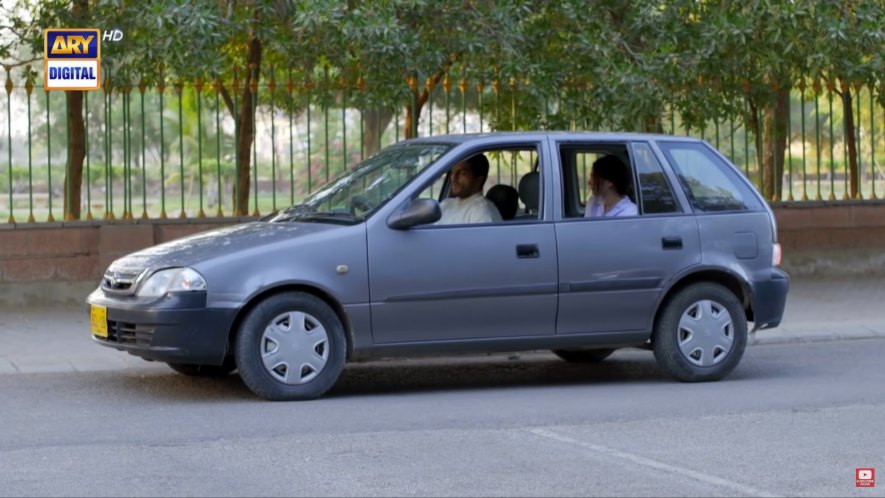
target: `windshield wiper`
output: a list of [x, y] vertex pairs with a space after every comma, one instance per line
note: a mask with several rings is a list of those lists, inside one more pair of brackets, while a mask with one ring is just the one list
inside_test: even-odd
[[297, 213], [277, 221], [326, 221], [336, 223], [341, 223], [350, 224], [361, 220], [363, 217], [356, 217], [351, 213], [343, 211], [315, 211], [313, 212]]
[[301, 204], [296, 204], [279, 210], [266, 216], [261, 218], [261, 221], [276, 222], [280, 222], [289, 221], [301, 215], [307, 209], [305, 205]]

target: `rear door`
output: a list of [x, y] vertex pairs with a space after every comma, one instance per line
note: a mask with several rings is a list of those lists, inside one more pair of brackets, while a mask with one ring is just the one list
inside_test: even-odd
[[[559, 265], [559, 300], [556, 334], [601, 333], [651, 330], [656, 303], [664, 285], [675, 274], [700, 262], [700, 245], [698, 227], [694, 216], [684, 212], [656, 155], [647, 142], [607, 142], [589, 141], [562, 141], [553, 145], [561, 176], [562, 200], [557, 213], [556, 230]], [[590, 191], [586, 188], [594, 160], [608, 154], [618, 156], [629, 169], [632, 182], [630, 195], [639, 208], [639, 216], [590, 218], [583, 217]]]

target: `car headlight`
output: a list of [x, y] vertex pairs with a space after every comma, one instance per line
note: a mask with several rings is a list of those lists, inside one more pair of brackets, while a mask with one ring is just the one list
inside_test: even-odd
[[140, 287], [136, 294], [141, 297], [158, 297], [170, 292], [178, 292], [205, 291], [207, 287], [205, 280], [199, 273], [190, 268], [174, 268], [158, 271], [151, 275]]

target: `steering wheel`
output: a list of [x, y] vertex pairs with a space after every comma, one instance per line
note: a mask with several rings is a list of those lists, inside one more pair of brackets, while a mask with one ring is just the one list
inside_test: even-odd
[[365, 196], [359, 195], [355, 195], [350, 199], [349, 206], [349, 210], [351, 214], [356, 215], [358, 210], [364, 213], [370, 211], [373, 207], [369, 201]]

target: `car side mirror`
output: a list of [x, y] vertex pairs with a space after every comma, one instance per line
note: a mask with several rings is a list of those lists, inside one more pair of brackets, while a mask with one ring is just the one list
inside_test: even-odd
[[441, 218], [441, 211], [439, 203], [433, 199], [414, 199], [405, 203], [404, 206], [392, 214], [388, 219], [388, 226], [393, 229], [404, 230], [418, 225], [434, 223]]

